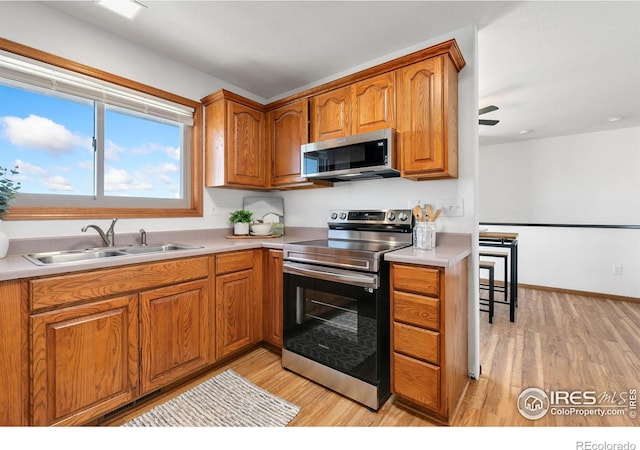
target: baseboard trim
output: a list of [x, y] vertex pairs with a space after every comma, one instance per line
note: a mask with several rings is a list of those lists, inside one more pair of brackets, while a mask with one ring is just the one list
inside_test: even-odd
[[521, 287], [546, 291], [586, 296], [603, 299], [636, 303], [640, 303], [640, 298], [636, 297], [624, 296], [602, 293], [578, 290], [544, 286], [519, 283], [518, 286]]
[[[529, 284], [519, 283], [517, 287], [547, 291], [551, 292], [564, 293], [574, 295], [579, 295], [603, 299], [636, 303], [640, 303], [640, 298], [636, 297], [614, 295], [610, 294], [561, 288]], [[504, 282], [500, 280], [497, 280], [493, 283], [497, 286], [504, 286]], [[488, 283], [488, 279], [481, 278], [479, 283]]]

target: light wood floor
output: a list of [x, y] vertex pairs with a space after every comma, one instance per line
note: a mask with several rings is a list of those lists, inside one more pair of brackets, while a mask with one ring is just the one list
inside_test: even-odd
[[[589, 390], [613, 394], [640, 388], [640, 304], [522, 288], [519, 292], [519, 304], [516, 323], [509, 323], [507, 306], [497, 304], [494, 324], [488, 324], [486, 313], [481, 313], [481, 359], [482, 373], [479, 380], [472, 380], [453, 423], [457, 426], [639, 426], [638, 419], [629, 418], [629, 410], [622, 416], [545, 415], [541, 420], [531, 421], [522, 417], [516, 407], [517, 397], [525, 387], [538, 387], [546, 390]], [[429, 420], [398, 406], [392, 396], [377, 413], [281, 368], [279, 354], [265, 348], [258, 348], [207, 374], [205, 378], [230, 368], [259, 386], [301, 407], [300, 413], [288, 424], [295, 427], [324, 426], [434, 426]], [[119, 425], [154, 405], [165, 401], [167, 396], [155, 398], [152, 403], [113, 418], [107, 425]], [[201, 378], [168, 395], [173, 396], [201, 382]]]

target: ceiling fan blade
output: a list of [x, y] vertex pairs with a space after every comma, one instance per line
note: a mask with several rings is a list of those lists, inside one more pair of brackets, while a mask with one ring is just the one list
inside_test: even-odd
[[479, 110], [479, 115], [482, 115], [490, 112], [495, 111], [499, 109], [497, 106], [493, 105], [489, 105]]
[[480, 119], [479, 122], [480, 125], [487, 125], [492, 126], [497, 124], [498, 122], [499, 124], [499, 120], [492, 120], [484, 119]]

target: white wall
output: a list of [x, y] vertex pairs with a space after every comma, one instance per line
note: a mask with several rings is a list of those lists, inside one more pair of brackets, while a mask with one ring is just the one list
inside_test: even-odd
[[[452, 38], [456, 39], [467, 64], [459, 74], [459, 179], [452, 180], [415, 182], [397, 179], [343, 183], [334, 188], [266, 194], [282, 196], [285, 200], [285, 226], [326, 226], [327, 210], [333, 207], [406, 208], [409, 200], [419, 200], [424, 203], [453, 198], [464, 200], [465, 209], [463, 217], [439, 219], [440, 231], [472, 233], [477, 242], [477, 220], [476, 200], [478, 163], [477, 108], [477, 30], [472, 25], [389, 55], [387, 59], [398, 57]], [[130, 43], [106, 32], [89, 26], [35, 2], [3, 2], [0, 23], [3, 37], [45, 51], [192, 99], [197, 100], [223, 87], [263, 103], [267, 102], [205, 74]], [[148, 232], [177, 229], [227, 228], [228, 212], [241, 206], [243, 196], [255, 196], [257, 192], [223, 189], [204, 189], [204, 217], [184, 219], [123, 219], [118, 223], [117, 232], [136, 232], [143, 225]], [[3, 230], [12, 238], [78, 235], [85, 221], [6, 221]], [[478, 373], [477, 324], [477, 270], [472, 270], [470, 276], [470, 340], [471, 344], [470, 369], [472, 373]], [[379, 60], [355, 67], [350, 71], [338, 74], [334, 78], [377, 64]], [[220, 215], [210, 215], [214, 205]]]
[[[506, 144], [484, 146], [480, 149], [479, 206], [480, 222], [523, 224], [640, 225], [640, 128], [630, 128]], [[509, 226], [488, 226], [490, 230], [519, 232], [519, 281], [528, 284], [631, 297], [640, 297], [640, 229]], [[622, 274], [613, 274], [613, 265], [621, 266]], [[500, 270], [498, 277], [504, 279]]]
[[[0, 23], [2, 37], [198, 101], [205, 96], [221, 88], [226, 88], [263, 103], [267, 101], [213, 77], [157, 54], [35, 2], [3, 2]], [[463, 198], [468, 206], [463, 218], [439, 219], [442, 230], [470, 232], [474, 220], [474, 190], [473, 186], [477, 141], [472, 116], [475, 109], [477, 76], [473, 66], [475, 37], [470, 28], [451, 33], [399, 51], [385, 59], [391, 59], [440, 42], [455, 37], [467, 62], [460, 76], [460, 179], [447, 181], [413, 182], [401, 180], [364, 181], [322, 190], [265, 194], [285, 197], [286, 226], [326, 226], [327, 211], [331, 207], [355, 207], [359, 205], [370, 207], [407, 207], [407, 200], [419, 200], [427, 202], [441, 198]], [[228, 227], [227, 218], [229, 212], [242, 206], [242, 197], [247, 196], [263, 195], [259, 192], [223, 189], [204, 189], [204, 217], [191, 219], [144, 219], [148, 231], [172, 229], [217, 228]], [[85, 221], [6, 221], [4, 229], [11, 238], [77, 234]], [[123, 218], [117, 225], [120, 232], [138, 232], [141, 220]], [[377, 60], [352, 68], [351, 73], [382, 61]], [[215, 206], [219, 215], [210, 215]], [[350, 72], [337, 74], [335, 79]]]

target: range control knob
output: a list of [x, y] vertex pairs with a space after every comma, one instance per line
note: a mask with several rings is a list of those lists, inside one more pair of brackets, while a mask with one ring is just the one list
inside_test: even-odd
[[398, 217], [400, 221], [407, 221], [408, 217], [407, 214], [403, 213], [400, 213]]
[[338, 215], [336, 212], [332, 212], [330, 215], [330, 219], [333, 220], [337, 219]]
[[388, 215], [388, 219], [389, 221], [393, 221], [397, 218], [396, 217], [395, 213], [391, 212]]
[[347, 218], [347, 214], [345, 212], [341, 212], [343, 213], [340, 213], [340, 218], [341, 220], [345, 220]]

